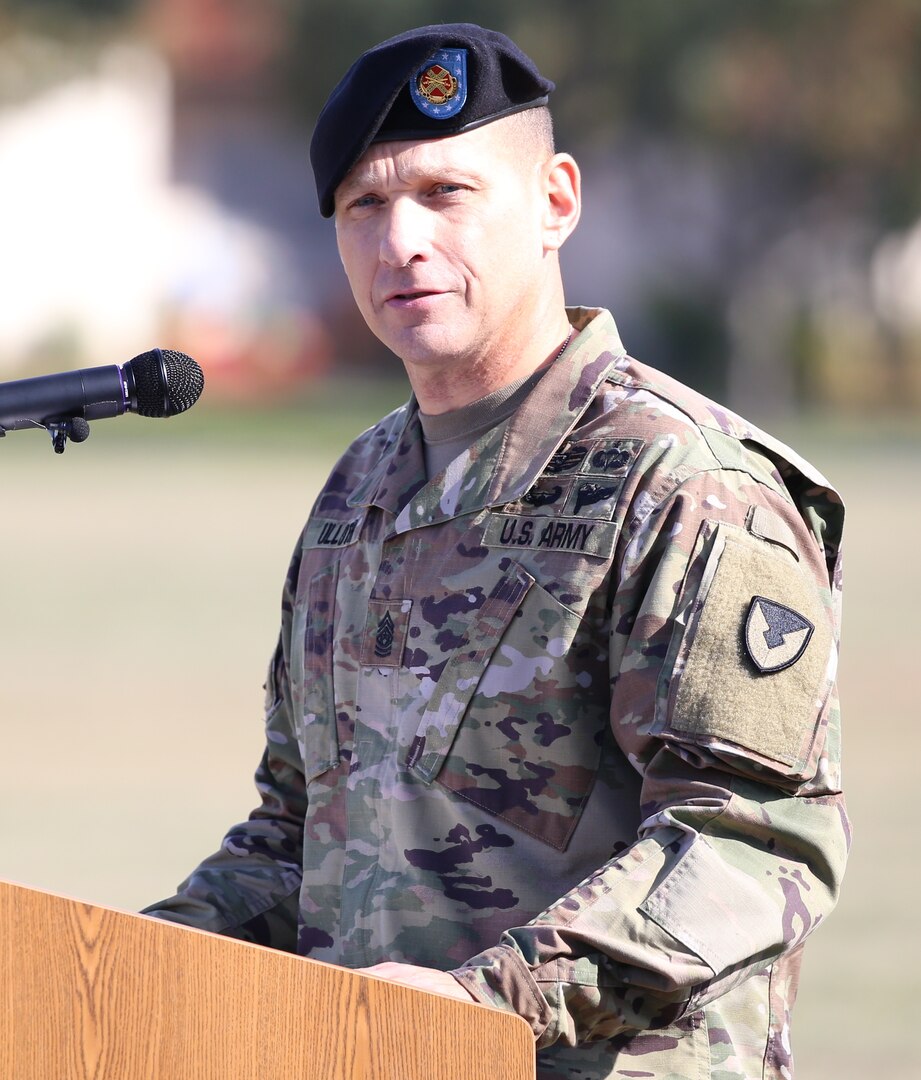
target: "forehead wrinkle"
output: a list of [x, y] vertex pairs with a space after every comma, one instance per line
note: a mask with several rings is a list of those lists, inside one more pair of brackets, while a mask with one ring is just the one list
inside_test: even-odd
[[446, 178], [462, 178], [482, 182], [484, 173], [474, 164], [480, 155], [466, 151], [462, 154], [453, 153], [456, 136], [442, 139], [415, 141], [398, 140], [373, 144], [341, 185], [341, 192], [374, 187], [385, 183], [392, 177], [401, 182], [410, 183], [415, 180], [435, 177]]

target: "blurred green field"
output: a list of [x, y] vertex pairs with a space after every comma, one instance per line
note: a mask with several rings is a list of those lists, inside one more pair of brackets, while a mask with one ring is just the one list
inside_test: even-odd
[[[159, 424], [133, 418], [96, 424], [91, 439], [56, 458], [42, 433], [19, 433], [0, 441], [0, 592], [3, 620], [0, 642], [0, 876], [130, 910], [165, 895], [254, 803], [250, 778], [261, 748], [261, 683], [277, 630], [278, 599], [288, 557], [321, 479], [350, 437], [404, 397], [402, 384], [337, 384], [280, 413], [195, 411]], [[921, 596], [915, 544], [921, 529], [921, 432], [917, 421], [863, 426], [816, 421], [774, 426], [844, 491], [850, 514], [846, 559], [845, 642], [841, 679], [846, 725], [846, 780], [857, 837], [842, 902], [828, 926], [820, 928], [807, 952], [796, 1029], [797, 1075], [804, 1080], [840, 1080], [877, 1075], [893, 1080], [921, 1075], [914, 1023], [921, 987], [917, 959], [921, 942], [913, 907], [921, 884], [910, 807], [917, 768], [908, 746], [920, 719], [913, 673], [921, 637], [916, 626]]]

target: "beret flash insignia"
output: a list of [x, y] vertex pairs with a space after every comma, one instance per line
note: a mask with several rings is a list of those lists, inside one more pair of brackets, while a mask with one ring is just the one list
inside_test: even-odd
[[759, 596], [753, 596], [745, 626], [745, 645], [749, 656], [760, 672], [767, 673], [780, 671], [793, 665], [803, 654], [814, 631], [813, 624], [791, 608]]
[[410, 94], [415, 105], [423, 114], [436, 119], [448, 119], [456, 115], [466, 103], [468, 86], [466, 72], [467, 50], [458, 48], [440, 50], [419, 68], [409, 82]]

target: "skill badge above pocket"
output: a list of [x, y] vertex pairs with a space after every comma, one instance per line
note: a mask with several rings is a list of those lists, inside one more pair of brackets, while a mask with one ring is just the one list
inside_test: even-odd
[[592, 446], [581, 467], [581, 472], [607, 476], [626, 475], [644, 445], [644, 440], [637, 438], [609, 438], [596, 441]]

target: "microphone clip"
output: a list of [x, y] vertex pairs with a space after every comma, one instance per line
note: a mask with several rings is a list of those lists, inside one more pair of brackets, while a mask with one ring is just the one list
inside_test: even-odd
[[66, 447], [68, 439], [77, 444], [84, 442], [90, 436], [90, 428], [88, 423], [83, 417], [75, 416], [68, 418], [57, 418], [48, 422], [46, 427], [50, 435], [53, 449], [56, 454], [62, 454]]

